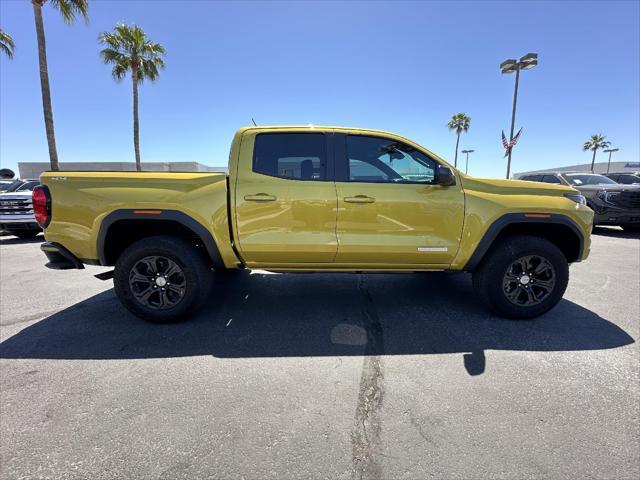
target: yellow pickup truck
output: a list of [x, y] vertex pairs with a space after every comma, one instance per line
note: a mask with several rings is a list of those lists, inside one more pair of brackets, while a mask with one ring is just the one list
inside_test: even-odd
[[125, 307], [138, 316], [157, 323], [185, 319], [207, 299], [215, 272], [246, 268], [285, 272], [385, 272], [472, 271], [474, 285], [481, 299], [498, 315], [515, 319], [534, 318], [558, 304], [568, 284], [568, 264], [586, 259], [589, 252], [593, 214], [578, 191], [566, 186], [523, 181], [477, 179], [461, 173], [432, 152], [401, 136], [376, 130], [329, 127], [241, 127], [232, 141], [229, 159], [229, 174], [156, 172], [45, 172], [32, 196], [36, 218], [45, 231], [46, 242], [41, 245], [51, 268], [84, 268], [84, 264], [112, 266], [115, 291]]

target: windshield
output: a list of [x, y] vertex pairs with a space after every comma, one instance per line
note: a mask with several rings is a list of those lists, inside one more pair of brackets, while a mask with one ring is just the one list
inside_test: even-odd
[[20, 186], [24, 184], [24, 181], [16, 179], [17, 180], [12, 180], [11, 182], [4, 191], [7, 192], [13, 192], [17, 190]]
[[12, 185], [14, 182], [14, 180], [0, 180], [0, 192], [4, 192], [8, 190]]
[[34, 187], [39, 186], [40, 182], [36, 180], [37, 181], [27, 181], [14, 190], [15, 192], [32, 191]]
[[26, 181], [20, 180], [14, 180], [8, 187], [4, 192], [7, 193], [11, 192], [15, 192], [32, 191], [34, 187], [41, 183], [37, 180], [30, 180]]
[[583, 185], [592, 185], [613, 184], [617, 184], [614, 181], [602, 175], [594, 174], [565, 174], [564, 176], [569, 182], [572, 185], [578, 186]]

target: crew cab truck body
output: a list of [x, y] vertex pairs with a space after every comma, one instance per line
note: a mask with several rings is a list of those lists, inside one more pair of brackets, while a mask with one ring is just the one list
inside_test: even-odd
[[249, 127], [238, 130], [231, 145], [228, 175], [213, 173], [126, 172], [45, 172], [41, 177], [43, 186], [33, 193], [37, 220], [45, 227], [46, 242], [42, 247], [52, 268], [83, 268], [84, 264], [114, 266], [114, 287], [123, 304], [138, 316], [155, 322], [184, 319], [207, 298], [212, 272], [245, 268], [290, 272], [407, 272], [445, 270], [474, 272], [474, 284], [483, 300], [496, 312], [509, 318], [531, 318], [546, 312], [562, 298], [568, 279], [568, 264], [588, 257], [593, 214], [577, 191], [565, 186], [509, 180], [475, 179], [452, 168], [440, 157], [403, 137], [382, 131], [327, 127]]

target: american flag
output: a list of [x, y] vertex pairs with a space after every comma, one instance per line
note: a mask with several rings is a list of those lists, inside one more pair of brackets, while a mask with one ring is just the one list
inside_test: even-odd
[[507, 141], [507, 140], [505, 136], [504, 131], [502, 131], [502, 144], [506, 151], [505, 152], [505, 157], [507, 157], [512, 148], [515, 146], [518, 140], [522, 130], [522, 127], [517, 133], [511, 140], [512, 141]]

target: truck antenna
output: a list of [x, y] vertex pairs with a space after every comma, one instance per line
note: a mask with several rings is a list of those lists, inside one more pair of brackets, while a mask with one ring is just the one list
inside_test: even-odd
[[258, 126], [257, 125], [253, 117], [251, 119], [254, 125], [254, 126]]

